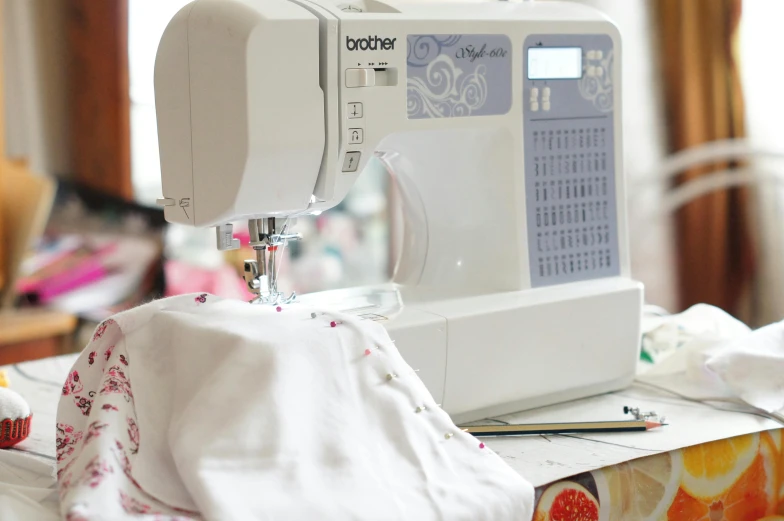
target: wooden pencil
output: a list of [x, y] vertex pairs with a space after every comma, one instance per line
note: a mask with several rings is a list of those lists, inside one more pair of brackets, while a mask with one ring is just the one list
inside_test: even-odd
[[498, 436], [540, 434], [577, 433], [627, 432], [634, 431], [644, 431], [666, 425], [661, 423], [641, 420], [626, 421], [583, 422], [569, 423], [525, 424], [505, 424], [468, 426], [460, 427], [465, 431], [477, 437], [486, 436]]

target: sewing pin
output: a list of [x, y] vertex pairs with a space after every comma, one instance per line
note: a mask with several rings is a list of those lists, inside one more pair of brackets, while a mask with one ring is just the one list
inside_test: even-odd
[[398, 376], [394, 373], [389, 373], [385, 375], [387, 376], [386, 377], [387, 381], [390, 381], [397, 377]]
[[449, 432], [451, 433], [446, 433], [444, 436], [446, 440], [448, 440], [453, 437], [453, 433]]
[[418, 406], [415, 410], [416, 413], [420, 413], [426, 410], [426, 406], [422, 405], [424, 406]]

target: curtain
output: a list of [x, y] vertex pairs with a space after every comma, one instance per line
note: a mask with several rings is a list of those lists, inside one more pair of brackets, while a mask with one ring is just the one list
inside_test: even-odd
[[[666, 120], [670, 151], [674, 152], [710, 141], [744, 136], [744, 108], [735, 50], [742, 0], [653, 0], [658, 34], [659, 56], [664, 85]], [[754, 267], [754, 257], [750, 234], [748, 194], [746, 189], [733, 189], [707, 195], [692, 202], [680, 210], [676, 216], [678, 282], [681, 308], [700, 302], [713, 304], [735, 314], [741, 313], [742, 302], [750, 289]], [[732, 165], [722, 164], [709, 166], [684, 172], [676, 182], [682, 183]]]
[[64, 0], [66, 4], [66, 28], [69, 57], [70, 134], [72, 146], [74, 177], [80, 183], [108, 194], [131, 199], [133, 195], [131, 179], [130, 140], [130, 109], [128, 63], [128, 0]]

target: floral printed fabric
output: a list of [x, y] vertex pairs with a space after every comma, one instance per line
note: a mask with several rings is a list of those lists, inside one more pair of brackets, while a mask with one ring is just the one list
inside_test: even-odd
[[276, 309], [200, 294], [160, 300], [118, 315], [100, 325], [64, 382], [57, 417], [57, 459], [61, 514], [68, 521], [278, 520], [469, 521], [518, 521], [532, 517], [534, 488], [483, 444], [455, 426], [400, 355], [381, 324], [295, 305]]
[[133, 475], [133, 459], [138, 451], [140, 439], [129, 372], [130, 363], [119, 324], [112, 318], [98, 326], [90, 343], [75, 364], [63, 386], [59, 407], [56, 439], [57, 473], [62, 517], [68, 521], [130, 519], [155, 521], [196, 520], [201, 519], [198, 513], [176, 508], [157, 500], [139, 485]]

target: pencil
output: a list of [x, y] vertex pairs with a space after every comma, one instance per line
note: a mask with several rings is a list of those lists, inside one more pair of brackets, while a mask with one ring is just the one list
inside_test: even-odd
[[661, 423], [641, 420], [626, 421], [585, 422], [571, 423], [525, 424], [482, 425], [461, 427], [463, 430], [477, 437], [486, 436], [500, 436], [513, 435], [536, 434], [581, 433], [621, 432], [644, 431], [666, 425]]

